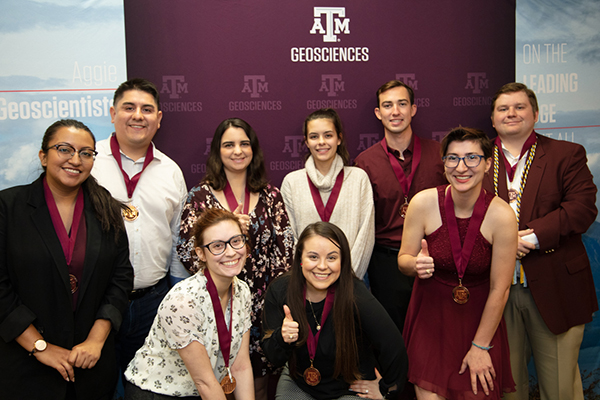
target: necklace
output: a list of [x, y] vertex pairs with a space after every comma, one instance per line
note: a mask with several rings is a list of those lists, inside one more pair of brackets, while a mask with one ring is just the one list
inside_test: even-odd
[[312, 303], [310, 300], [308, 300], [313, 316], [316, 323], [316, 328], [318, 332], [319, 330], [320, 332], [321, 326], [318, 320], [317, 321], [316, 315], [313, 308]]

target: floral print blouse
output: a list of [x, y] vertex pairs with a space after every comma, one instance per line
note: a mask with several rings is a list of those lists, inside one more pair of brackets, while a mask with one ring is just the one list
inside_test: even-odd
[[[143, 346], [139, 349], [125, 372], [126, 380], [144, 390], [171, 396], [200, 396], [187, 369], [177, 350], [186, 347], [195, 340], [204, 346], [208, 354], [215, 377], [219, 383], [226, 373], [224, 360], [219, 345], [217, 326], [210, 296], [206, 286], [207, 280], [203, 273], [199, 273], [176, 284], [161, 302], [149, 334]], [[233, 298], [225, 313], [225, 322], [229, 324], [232, 311], [230, 330], [232, 337], [229, 366], [233, 365], [241, 345], [244, 333], [250, 329], [251, 323], [250, 319], [251, 299], [249, 288], [246, 283], [234, 277], [233, 284]]]

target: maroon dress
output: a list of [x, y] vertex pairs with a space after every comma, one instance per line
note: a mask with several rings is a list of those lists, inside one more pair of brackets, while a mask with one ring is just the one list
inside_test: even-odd
[[[478, 231], [473, 251], [462, 280], [463, 285], [469, 289], [470, 297], [466, 304], [457, 304], [452, 298], [452, 289], [459, 284], [458, 275], [453, 258], [444, 205], [446, 186], [437, 188], [439, 206], [442, 222], [442, 226], [426, 237], [430, 256], [434, 259], [435, 273], [431, 279], [415, 279], [413, 290], [403, 333], [409, 358], [409, 381], [424, 389], [450, 399], [471, 399], [475, 398], [500, 399], [503, 392], [513, 392], [515, 385], [511, 374], [508, 344], [505, 323], [503, 317], [490, 344], [494, 346], [489, 352], [496, 374], [494, 389], [487, 398], [478, 382], [478, 395], [474, 397], [471, 387], [470, 374], [468, 368], [462, 375], [458, 374], [463, 359], [471, 347], [471, 343], [478, 328], [490, 289], [490, 272], [492, 253], [492, 245]], [[469, 219], [457, 219], [461, 242], [463, 244], [467, 231]], [[486, 192], [485, 205], [486, 212], [494, 196]]]

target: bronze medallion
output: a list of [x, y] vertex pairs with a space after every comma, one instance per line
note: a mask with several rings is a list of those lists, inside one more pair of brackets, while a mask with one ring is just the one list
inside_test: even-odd
[[234, 377], [228, 374], [221, 380], [220, 384], [225, 394], [229, 394], [233, 393], [236, 387], [236, 381]]
[[133, 221], [137, 219], [139, 215], [139, 210], [132, 204], [127, 204], [126, 206], [127, 208], [121, 210], [123, 218], [127, 221], [129, 222]]
[[517, 190], [513, 189], [510, 189], [508, 192], [509, 203], [511, 203], [517, 200], [518, 194]]
[[73, 274], [69, 274], [69, 280], [71, 289], [71, 293], [74, 294], [78, 289], [78, 279]]
[[401, 207], [399, 213], [402, 218], [405, 218], [406, 214], [409, 205], [406, 201]]
[[464, 304], [468, 302], [470, 295], [469, 291], [466, 287], [461, 284], [457, 285], [459, 286], [454, 287], [453, 292], [452, 290], [453, 300], [458, 304]]
[[315, 386], [319, 384], [321, 380], [321, 376], [319, 371], [315, 368], [313, 367], [311, 362], [311, 367], [307, 368], [304, 372], [303, 376], [306, 383], [311, 386]]

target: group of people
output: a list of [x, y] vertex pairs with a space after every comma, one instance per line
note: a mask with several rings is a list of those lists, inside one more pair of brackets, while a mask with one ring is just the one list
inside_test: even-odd
[[498, 135], [494, 143], [480, 130], [464, 127], [453, 128], [441, 143], [415, 135], [410, 124], [417, 111], [412, 88], [400, 81], [389, 81], [378, 89], [375, 114], [384, 127], [384, 139], [359, 155], [351, 166], [343, 124], [334, 109], [321, 109], [310, 114], [303, 123], [304, 142], [308, 149], [305, 168], [286, 175], [280, 190], [269, 184], [258, 136], [245, 120], [228, 118], [215, 129], [204, 179], [188, 192], [180, 167], [151, 143], [162, 121], [158, 89], [146, 79], [130, 79], [117, 88], [110, 111], [115, 133], [98, 144], [89, 128], [75, 120], [58, 120], [45, 131], [39, 156], [43, 172], [34, 183], [0, 191], [0, 380], [6, 398], [111, 399], [120, 375], [126, 400], [185, 398], [226, 399], [266, 399], [271, 379], [278, 378], [276, 399], [379, 399], [410, 395], [406, 388], [413, 385], [417, 399], [529, 398], [528, 362], [533, 355], [543, 399], [584, 399], [577, 359], [585, 325], [598, 308], [590, 265], [580, 237], [596, 218], [595, 189], [582, 145], [553, 140], [533, 131], [539, 111], [535, 94], [522, 83], [505, 84], [493, 97], [491, 119]]

